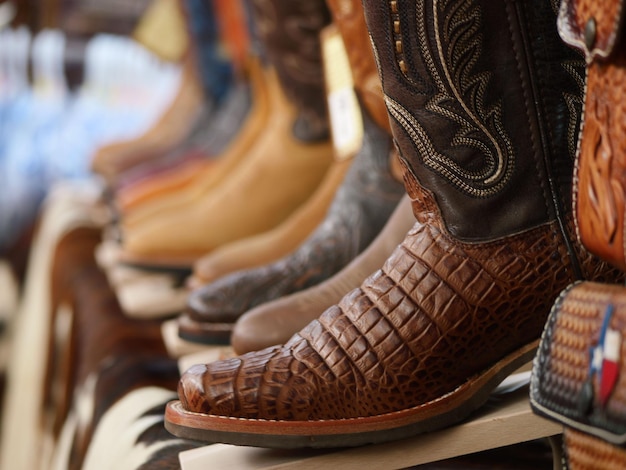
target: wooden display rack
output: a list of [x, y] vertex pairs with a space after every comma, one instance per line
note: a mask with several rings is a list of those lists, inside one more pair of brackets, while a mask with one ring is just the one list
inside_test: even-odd
[[522, 388], [510, 393], [493, 395], [489, 402], [475, 413], [469, 421], [447, 429], [395, 442], [340, 450], [309, 450], [285, 451], [215, 444], [181, 453], [179, 458], [182, 470], [229, 469], [279, 469], [316, 470], [320, 468], [332, 468], [336, 470], [361, 470], [365, 468], [388, 469], [399, 469], [488, 450], [542, 438], [549, 438], [552, 445], [554, 469], [562, 468], [559, 440], [563, 427], [533, 414], [529, 405], [527, 385]]

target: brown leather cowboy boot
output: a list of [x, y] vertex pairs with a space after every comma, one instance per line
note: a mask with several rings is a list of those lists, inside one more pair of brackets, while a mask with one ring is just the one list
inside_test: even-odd
[[365, 13], [378, 60], [395, 139], [405, 167], [405, 185], [412, 200], [417, 222], [382, 268], [283, 345], [189, 369], [178, 384], [180, 401], [169, 404], [165, 425], [175, 434], [207, 440], [268, 447], [328, 447], [361, 445], [406, 437], [455, 424], [485, 402], [492, 389], [516, 368], [531, 359], [553, 301], [564, 286], [580, 278], [614, 280], [622, 275], [590, 255], [574, 239], [569, 211], [573, 160], [582, 96], [582, 60], [559, 40], [555, 24], [556, 3], [548, 0], [427, 0], [364, 0]]

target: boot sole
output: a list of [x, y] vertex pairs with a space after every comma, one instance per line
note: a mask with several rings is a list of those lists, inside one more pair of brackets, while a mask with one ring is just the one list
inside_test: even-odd
[[195, 343], [218, 346], [230, 345], [231, 334], [234, 328], [234, 323], [198, 322], [191, 319], [187, 315], [183, 314], [178, 319], [178, 336], [185, 340]]
[[165, 256], [156, 255], [142, 256], [129, 253], [121, 250], [119, 256], [119, 261], [121, 264], [136, 268], [159, 272], [167, 272], [183, 274], [187, 276], [191, 275], [193, 271], [193, 265], [196, 260], [200, 258], [203, 254], [194, 254], [175, 256]]
[[171, 402], [166, 406], [165, 419], [165, 428], [171, 433], [179, 437], [205, 442], [217, 442], [229, 444], [271, 448], [327, 448], [350, 447], [387, 442], [441, 429], [461, 421], [486, 402], [491, 392], [509, 375], [532, 359], [538, 346], [538, 340], [515, 351], [485, 371], [471, 378], [452, 392], [416, 407], [396, 412], [376, 416], [330, 420], [304, 421], [287, 421], [240, 418], [211, 415], [187, 411], [178, 400]]

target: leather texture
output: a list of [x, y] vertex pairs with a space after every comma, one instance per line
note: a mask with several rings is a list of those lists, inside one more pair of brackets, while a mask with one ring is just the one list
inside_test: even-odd
[[[563, 424], [570, 433], [566, 433], [567, 456], [572, 468], [620, 468], [624, 465], [604, 466], [613, 458], [624, 463], [626, 452], [626, 377], [625, 370], [626, 344], [621, 336], [626, 329], [626, 291], [623, 286], [584, 282], [570, 287], [563, 292], [555, 304], [546, 325], [534, 363], [531, 381], [531, 406], [536, 413]], [[602, 363], [604, 358], [615, 362], [617, 370], [615, 383], [610, 386], [608, 365]], [[616, 333], [620, 336], [614, 345], [617, 349], [613, 350], [605, 339]], [[588, 467], [592, 455], [595, 463]]]
[[616, 447], [596, 437], [569, 428], [564, 430], [563, 435], [566, 452], [567, 466], [568, 470], [607, 469], [613, 469], [626, 468], [626, 451], [622, 448]]
[[[509, 353], [539, 337], [553, 300], [576, 277], [555, 222], [492, 243], [470, 244], [459, 242], [444, 229], [432, 196], [422, 193], [423, 215], [381, 269], [283, 345], [192, 368], [184, 374], [179, 385], [179, 396], [184, 407], [191, 412], [270, 420], [326, 420], [379, 415], [421, 405], [444, 395]], [[590, 259], [585, 265], [585, 278], [614, 279], [615, 272]]]
[[260, 304], [317, 284], [337, 272], [367, 247], [380, 231], [404, 193], [404, 188], [391, 174], [389, 168], [389, 149], [391, 144], [389, 136], [364, 114], [365, 133], [363, 147], [356, 156], [329, 209], [324, 220], [308, 239], [292, 253], [266, 266], [234, 273], [219, 279], [191, 293], [186, 311], [188, 316], [193, 322], [206, 323], [234, 323], [244, 312]]
[[489, 241], [555, 220], [571, 208], [571, 179], [582, 100], [584, 63], [577, 53], [563, 44], [556, 30], [556, 5], [547, 0], [490, 2], [481, 0], [412, 2], [399, 0], [382, 2], [365, 0], [366, 19], [379, 62], [395, 140], [409, 169], [407, 176], [434, 193], [449, 231], [458, 238], [467, 241]]
[[134, 264], [162, 266], [173, 265], [190, 266], [199, 258], [219, 246], [272, 229], [284, 221], [315, 192], [333, 161], [332, 145], [329, 141], [305, 142], [292, 135], [292, 127], [298, 112], [282, 91], [275, 74], [270, 72], [267, 76], [269, 114], [262, 129], [239, 164], [211, 189], [206, 190], [200, 185], [171, 198], [161, 198], [160, 203], [151, 202], [150, 212], [142, 210], [143, 214], [123, 218], [123, 260]]
[[382, 88], [375, 61], [363, 12], [361, 0], [326, 0], [331, 11], [334, 23], [338, 28], [345, 44], [352, 73], [356, 90], [363, 105], [367, 110], [374, 121], [378, 126], [390, 133], [389, 119], [383, 97]]
[[384, 228], [372, 243], [356, 258], [336, 275], [313, 287], [260, 305], [248, 311], [238, 319], [234, 326], [230, 339], [234, 351], [239, 354], [260, 350], [273, 345], [286, 343], [292, 335], [320, 316], [325, 310], [340, 301], [346, 293], [359, 286], [366, 277], [379, 268], [403, 239], [415, 222], [410, 201], [407, 196], [404, 196], [389, 219]]
[[608, 64], [594, 62], [589, 66], [585, 110], [585, 120], [581, 137], [579, 161], [576, 169], [577, 183], [575, 190], [575, 211], [581, 240], [590, 251], [626, 270], [625, 222], [626, 176], [626, 105], [623, 99], [626, 93], [626, 57], [622, 54], [620, 58]]
[[558, 27], [559, 33], [565, 42], [584, 51], [589, 60], [610, 56], [619, 41], [623, 26], [624, 0], [615, 0], [598, 2], [593, 0], [562, 0], [558, 20]]
[[[560, 10], [560, 32], [568, 42], [583, 48], [588, 57], [587, 88], [585, 100], [585, 117], [581, 134], [576, 170], [576, 185], [574, 189], [574, 205], [580, 238], [589, 250], [626, 271], [626, 248], [624, 243], [626, 162], [626, 145], [624, 139], [626, 132], [626, 108], [623, 97], [626, 92], [626, 46], [621, 29], [623, 18], [622, 2], [612, 1], [599, 4], [584, 2], [573, 2]], [[571, 29], [593, 19], [598, 32], [594, 44], [582, 46], [577, 42], [571, 40]]]
[[329, 133], [319, 32], [330, 23], [330, 14], [324, 0], [251, 0], [254, 24], [268, 60], [274, 67], [288, 99], [299, 110], [293, 126], [294, 136], [304, 141], [311, 142], [328, 139]]
[[[191, 417], [213, 415], [237, 417], [246, 424], [265, 418], [269, 435], [279, 420], [314, 422], [325, 429], [347, 418], [376, 417], [387, 424], [384, 433], [401, 428], [397, 415], [424, 409], [430, 430], [461, 419], [487, 399], [491, 370], [509, 368], [539, 338], [553, 301], [566, 286], [579, 279], [614, 282], [624, 278], [618, 270], [592, 256], [573, 240], [573, 221], [563, 213], [569, 198], [582, 91], [576, 78], [581, 60], [559, 40], [556, 29], [556, 4], [545, 1], [432, 0], [425, 2], [364, 0], [365, 15], [375, 49], [395, 139], [405, 166], [405, 185], [418, 221], [382, 268], [284, 344], [216, 363], [192, 367], [179, 381], [179, 400]], [[461, 396], [462, 404], [437, 406], [450, 396]], [[354, 435], [365, 431], [356, 419], [350, 426]], [[232, 443], [234, 438], [215, 432], [211, 435]], [[280, 431], [284, 436], [292, 432], [287, 424]], [[237, 443], [247, 443], [248, 436], [238, 436]], [[466, 394], [458, 392], [482, 384]], [[391, 439], [381, 433], [376, 441]]]

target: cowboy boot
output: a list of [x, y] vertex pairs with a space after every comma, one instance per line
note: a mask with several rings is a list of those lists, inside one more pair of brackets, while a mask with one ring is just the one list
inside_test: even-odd
[[357, 287], [374, 271], [383, 264], [413, 225], [415, 220], [412, 212], [409, 197], [404, 196], [380, 233], [364, 251], [339, 272], [325, 281], [308, 289], [262, 304], [248, 311], [238, 319], [233, 328], [230, 341], [234, 351], [239, 354], [260, 350], [270, 346], [287, 342], [291, 336], [319, 317], [320, 313], [340, 301], [345, 294]]
[[[189, 265], [201, 256], [224, 244], [272, 229], [283, 221], [311, 196], [322, 180], [332, 161], [332, 151], [326, 114], [319, 33], [330, 19], [324, 1], [311, 2], [271, 3], [255, 2], [255, 22], [268, 59], [275, 69], [267, 71], [270, 112], [262, 131], [238, 166], [212, 189], [196, 188], [168, 201], [165, 211], [162, 204], [153, 204], [150, 210], [123, 218], [124, 260], [130, 263], [145, 265]], [[182, 232], [176, 228], [183, 225], [189, 229]]]
[[[284, 223], [270, 231], [223, 246], [198, 260], [194, 265], [194, 276], [188, 280], [189, 287], [195, 289], [226, 275], [234, 272], [266, 265], [286, 256], [298, 248], [324, 220], [338, 188], [342, 183], [358, 151], [356, 145], [348, 151], [341, 149], [338, 156], [315, 194]], [[362, 14], [355, 15], [355, 9], [339, 8], [338, 3], [329, 1], [328, 5], [332, 12], [335, 26], [339, 26], [341, 37], [352, 46], [346, 51], [348, 55], [344, 68], [338, 58], [331, 53], [326, 57], [325, 74], [327, 78], [328, 99], [332, 99], [334, 91], [333, 78], [350, 75], [350, 82], [355, 81], [358, 85], [359, 98], [378, 127], [390, 132], [382, 91]], [[323, 32], [323, 40], [327, 45], [333, 43], [333, 35], [337, 34], [337, 28], [329, 28]], [[358, 115], [355, 120], [354, 129], [363, 127], [358, 121], [361, 117], [360, 107], [355, 105], [354, 114]], [[361, 225], [367, 225], [367, 220], [360, 220]], [[358, 227], [354, 226], [354, 232], [359, 232]], [[383, 174], [389, 172], [384, 166]]]
[[[256, 75], [248, 52], [252, 31], [247, 31], [242, 2], [217, 0], [186, 0], [190, 26], [195, 40], [194, 45], [199, 64], [200, 76], [206, 96], [214, 97], [211, 104], [208, 99], [203, 113], [190, 135], [173, 151], [136, 165], [120, 174], [116, 180], [115, 199], [117, 211], [124, 212], [163, 191], [173, 190], [189, 183], [209, 168], [215, 169], [216, 157], [221, 155], [235, 136], [239, 138], [249, 117], [254, 114], [252, 96], [255, 86], [252, 82]], [[216, 47], [218, 24], [222, 45]], [[225, 61], [224, 55], [230, 60]]]
[[[302, 243], [324, 219], [333, 198], [323, 205], [315, 202], [315, 209], [320, 212], [319, 220], [308, 230], [308, 224], [297, 217], [291, 217], [288, 223], [271, 232], [267, 232], [252, 239], [248, 239], [222, 247], [199, 260], [194, 266], [194, 276], [188, 284], [194, 289], [232, 272], [265, 265], [277, 260], [297, 249]], [[382, 94], [382, 89], [369, 43], [369, 39], [361, 8], [353, 8], [350, 2], [326, 1], [333, 15], [333, 20], [348, 47], [346, 52], [354, 81], [358, 84], [356, 90], [363, 106], [377, 126], [390, 133], [389, 123]], [[298, 227], [307, 235], [294, 244], [295, 237], [290, 234], [294, 231], [289, 225]], [[333, 58], [329, 58], [332, 64], [328, 73], [336, 73], [337, 68]], [[398, 161], [392, 157], [392, 163]], [[341, 174], [342, 181], [346, 174]], [[302, 228], [307, 228], [306, 233]], [[353, 0], [353, 4], [359, 0]], [[335, 187], [333, 194], [337, 192]]]
[[190, 294], [186, 311], [179, 319], [179, 335], [187, 340], [211, 344], [228, 343], [234, 323], [247, 311], [257, 306], [318, 284], [338, 272], [366, 248], [383, 228], [404, 192], [402, 185], [398, 182], [390, 164], [390, 149], [391, 143], [381, 87], [362, 12], [358, 5], [358, 0], [343, 3], [353, 6], [349, 9], [341, 8], [338, 1], [328, 2], [345, 43], [357, 93], [363, 105], [364, 140], [362, 146], [335, 197], [323, 221], [308, 239], [287, 256], [267, 265], [230, 274], [200, 288]]
[[322, 223], [294, 252], [268, 265], [229, 274], [199, 288], [189, 294], [185, 312], [179, 319], [179, 336], [190, 341], [211, 344], [228, 344], [232, 328], [239, 317], [252, 308], [267, 302], [318, 284], [339, 271], [367, 247], [379, 233], [402, 196], [402, 185], [394, 178], [389, 170], [389, 137], [368, 118], [364, 116], [365, 129], [364, 146], [352, 165], [336, 195]]
[[389, 441], [445, 427], [461, 420], [486, 401], [491, 391], [507, 375], [531, 359], [553, 301], [563, 288], [577, 279], [621, 280], [624, 276], [586, 252], [574, 238], [569, 211], [572, 171], [582, 92], [582, 60], [559, 40], [555, 26], [556, 3], [546, 0], [490, 2], [486, 0], [364, 1], [365, 13], [380, 69], [394, 136], [405, 168], [405, 184], [418, 221], [382, 268], [284, 344], [227, 360], [191, 367], [179, 381], [179, 401], [168, 405], [165, 425], [176, 434], [222, 442], [273, 447], [337, 447]]

